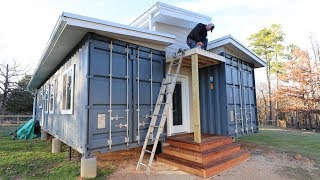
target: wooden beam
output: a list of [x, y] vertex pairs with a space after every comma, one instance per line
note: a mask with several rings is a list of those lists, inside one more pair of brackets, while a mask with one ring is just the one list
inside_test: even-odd
[[198, 143], [201, 143], [201, 136], [200, 117], [200, 111], [199, 92], [199, 83], [198, 64], [198, 54], [193, 54], [191, 58], [192, 60], [192, 86], [193, 108], [193, 113], [194, 131], [194, 141]]

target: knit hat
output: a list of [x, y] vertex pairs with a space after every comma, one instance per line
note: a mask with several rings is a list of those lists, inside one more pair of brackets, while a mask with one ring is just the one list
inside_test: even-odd
[[211, 31], [212, 33], [212, 31], [215, 27], [214, 24], [210, 23], [207, 25], [210, 29]]

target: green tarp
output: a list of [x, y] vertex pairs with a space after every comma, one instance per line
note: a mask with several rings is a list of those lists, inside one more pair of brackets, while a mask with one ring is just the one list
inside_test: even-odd
[[15, 135], [17, 136], [14, 138], [21, 139], [32, 139], [37, 137], [37, 134], [36, 136], [35, 131], [36, 121], [32, 119], [31, 119], [17, 129]]

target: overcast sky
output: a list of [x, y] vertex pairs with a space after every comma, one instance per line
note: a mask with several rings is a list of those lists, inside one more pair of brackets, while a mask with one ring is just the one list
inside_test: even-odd
[[[64, 11], [87, 16], [124, 24], [128, 24], [158, 1], [154, 0], [66, 0], [8, 0], [1, 2], [0, 11], [1, 24], [0, 33], [0, 61], [5, 61], [9, 62], [14, 59], [24, 65], [28, 65], [32, 67], [36, 66], [41, 56], [56, 22], [59, 16]], [[212, 17], [213, 23], [217, 26], [213, 33], [209, 35], [209, 41], [228, 34], [232, 34], [236, 38], [246, 45], [248, 36], [264, 27], [268, 27], [272, 24], [276, 23], [281, 24], [286, 35], [286, 44], [296, 44], [305, 49], [310, 48], [308, 36], [312, 35], [319, 41], [320, 37], [319, 9], [320, 1], [314, 0], [270, 0], [266, 1], [244, 0], [187, 0], [183, 1], [173, 0], [162, 0], [162, 2], [206, 15]], [[257, 75], [258, 80], [264, 80], [264, 71], [260, 70]]]

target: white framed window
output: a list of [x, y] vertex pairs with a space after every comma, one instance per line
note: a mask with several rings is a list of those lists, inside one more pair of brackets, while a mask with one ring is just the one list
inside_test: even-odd
[[43, 89], [40, 89], [39, 92], [39, 99], [38, 100], [39, 104], [38, 108], [41, 109], [42, 109], [43, 101]]
[[45, 112], [47, 115], [49, 108], [49, 85], [46, 85], [45, 88], [45, 92], [44, 97], [45, 95], [44, 100]]
[[73, 94], [74, 82], [74, 78], [75, 80], [74, 73], [75, 65], [73, 65], [67, 69], [63, 74], [63, 88], [62, 107], [62, 114], [73, 114], [73, 98], [74, 92]]
[[49, 114], [54, 114], [54, 110], [55, 94], [56, 84], [56, 80], [52, 82], [50, 86], [50, 90], [49, 101]]

